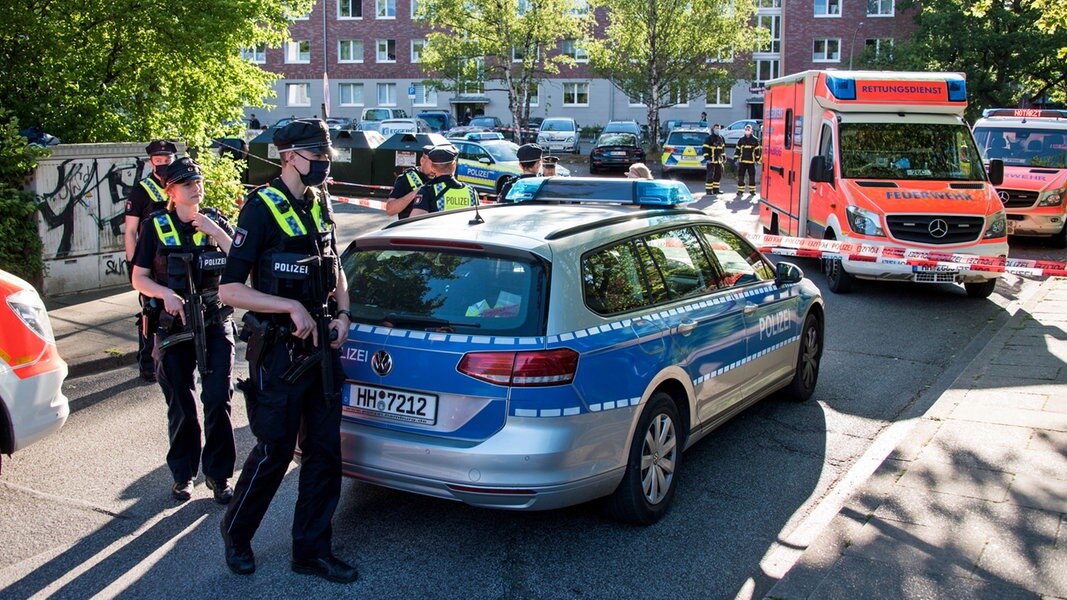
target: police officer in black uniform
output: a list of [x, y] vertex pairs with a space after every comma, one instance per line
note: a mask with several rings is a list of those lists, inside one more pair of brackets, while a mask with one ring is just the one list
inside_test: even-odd
[[505, 178], [501, 178], [501, 183], [497, 191], [498, 195], [498, 202], [504, 203], [511, 202], [505, 198], [517, 179], [535, 177], [539, 176], [542, 168], [542, 160], [543, 152], [541, 147], [536, 144], [530, 143], [520, 146], [517, 150], [517, 156], [519, 161], [522, 174], [518, 176], [512, 176]]
[[411, 216], [466, 207], [477, 206], [479, 200], [476, 192], [468, 186], [456, 180], [454, 176], [458, 151], [454, 146], [437, 146], [428, 152], [434, 177], [426, 182], [419, 191], [411, 212]]
[[[762, 148], [759, 140], [753, 136], [753, 130], [751, 125], [745, 125], [744, 134], [736, 143], [735, 152], [739, 164], [737, 177], [738, 189], [737, 196], [740, 197], [746, 192], [754, 196], [756, 192], [755, 177], [755, 165], [761, 161], [762, 155]], [[747, 187], [743, 184], [746, 172], [748, 176], [748, 183]]]
[[399, 220], [409, 218], [414, 200], [420, 187], [429, 179], [432, 165], [428, 157], [428, 152], [433, 149], [433, 145], [426, 145], [421, 149], [418, 168], [409, 168], [398, 176], [389, 195], [385, 205], [385, 210], [388, 215], [397, 215]]
[[710, 196], [719, 194], [725, 156], [725, 139], [720, 134], [720, 126], [717, 122], [713, 127], [712, 131], [706, 138], [702, 147], [706, 168], [705, 193]]
[[[165, 167], [163, 178], [169, 202], [166, 209], [152, 213], [143, 224], [133, 258], [132, 284], [142, 295], [162, 301], [162, 314], [154, 342], [155, 371], [166, 402], [170, 445], [166, 460], [175, 481], [170, 492], [176, 500], [185, 501], [191, 498], [192, 484], [202, 462], [206, 486], [213, 491], [215, 502], [227, 504], [234, 493], [228, 484], [235, 465], [235, 446], [231, 421], [232, 375], [234, 348], [232, 309], [219, 303], [218, 286], [233, 232], [227, 220], [215, 209], [200, 209], [199, 204], [203, 197], [203, 178], [198, 166], [191, 158], [183, 158]], [[202, 448], [195, 396], [195, 371], [198, 366], [193, 344], [204, 344], [208, 364], [201, 366], [201, 401], [203, 405], [205, 442]], [[203, 306], [204, 339], [190, 339], [192, 296], [195, 292]]]
[[[330, 138], [326, 124], [320, 120], [292, 122], [274, 133], [273, 140], [281, 156], [282, 171], [269, 185], [252, 190], [242, 208], [219, 290], [225, 302], [248, 310], [241, 337], [247, 333], [250, 378], [238, 386], [245, 394], [251, 430], [257, 439], [236, 484], [234, 497], [221, 523], [227, 565], [236, 574], [250, 574], [256, 569], [251, 541], [290, 464], [298, 441], [302, 452], [298, 491], [292, 528], [292, 571], [346, 583], [357, 580], [358, 570], [333, 556], [331, 520], [338, 502], [341, 486], [340, 422], [342, 373], [338, 349], [347, 337], [350, 324], [348, 288], [343, 271], [339, 269], [331, 208], [325, 193], [318, 187], [327, 180], [331, 163]], [[329, 335], [319, 336], [317, 319], [328, 320]], [[326, 315], [321, 309], [331, 297], [335, 304]], [[332, 379], [331, 389], [324, 388], [327, 377]], [[244, 283], [251, 274], [251, 287]]]
[[[151, 173], [132, 187], [125, 206], [125, 217], [124, 244], [127, 263], [131, 265], [138, 238], [140, 224], [153, 212], [164, 209], [167, 203], [162, 174], [166, 167], [173, 162], [177, 149], [173, 143], [165, 140], [153, 140], [145, 149], [153, 169]], [[146, 322], [143, 314], [138, 317], [138, 362], [141, 378], [152, 383], [156, 378], [152, 355], [153, 344], [151, 340], [155, 324]], [[140, 299], [143, 307], [147, 299], [142, 295]], [[132, 279], [132, 265], [129, 272]]]
[[556, 167], [559, 160], [557, 156], [548, 155], [542, 157], [542, 175], [545, 177], [552, 177], [557, 175]]

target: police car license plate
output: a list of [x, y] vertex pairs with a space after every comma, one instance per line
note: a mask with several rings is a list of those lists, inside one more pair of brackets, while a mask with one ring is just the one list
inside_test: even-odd
[[344, 412], [369, 417], [376, 421], [429, 425], [436, 424], [438, 399], [437, 395], [419, 393], [351, 382], [345, 385], [342, 399]]

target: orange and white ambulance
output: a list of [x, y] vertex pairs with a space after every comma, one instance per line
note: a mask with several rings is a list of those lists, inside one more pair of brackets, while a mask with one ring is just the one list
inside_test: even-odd
[[996, 187], [1007, 212], [1007, 235], [1050, 237], [1053, 247], [1067, 248], [1067, 141], [1067, 110], [1030, 109], [1024, 108], [997, 108], [984, 110], [983, 117], [975, 123], [974, 133], [984, 159], [1001, 159], [1004, 164], [1004, 181]]
[[[988, 177], [971, 131], [963, 116], [966, 105], [966, 83], [962, 74], [944, 73], [810, 70], [767, 82], [765, 93], [760, 211], [760, 221], [766, 233], [861, 243], [869, 247], [887, 246], [945, 254], [964, 254], [1005, 259], [1008, 253], [1005, 210], [990, 180], [999, 183], [1004, 163], [992, 160]], [[906, 261], [866, 261], [844, 258], [823, 260], [830, 290], [841, 293], [851, 290], [856, 278], [963, 284], [970, 297], [986, 297], [992, 293], [999, 273], [949, 265], [917, 266]]]

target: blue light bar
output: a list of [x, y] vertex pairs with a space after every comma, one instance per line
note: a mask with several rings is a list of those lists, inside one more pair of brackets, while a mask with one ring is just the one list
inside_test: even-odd
[[545, 181], [545, 178], [539, 177], [521, 178], [515, 180], [506, 197], [507, 201], [518, 202], [532, 200]]
[[647, 206], [674, 206], [693, 202], [693, 197], [686, 185], [680, 181], [662, 180], [644, 180], [636, 182], [636, 198], [637, 204]]
[[856, 100], [857, 95], [856, 88], [856, 83], [854, 79], [849, 77], [843, 77], [828, 75], [825, 79], [830, 92], [833, 96], [840, 100]]
[[966, 85], [965, 79], [953, 79], [947, 80], [948, 100], [954, 102], [964, 102], [967, 100]]

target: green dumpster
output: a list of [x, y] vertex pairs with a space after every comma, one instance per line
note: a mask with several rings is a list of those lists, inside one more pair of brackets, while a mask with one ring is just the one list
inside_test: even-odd
[[399, 174], [409, 167], [417, 167], [417, 153], [426, 145], [439, 146], [451, 144], [444, 136], [434, 133], [396, 133], [384, 141], [374, 150], [373, 169], [373, 184], [381, 186], [392, 186]]

